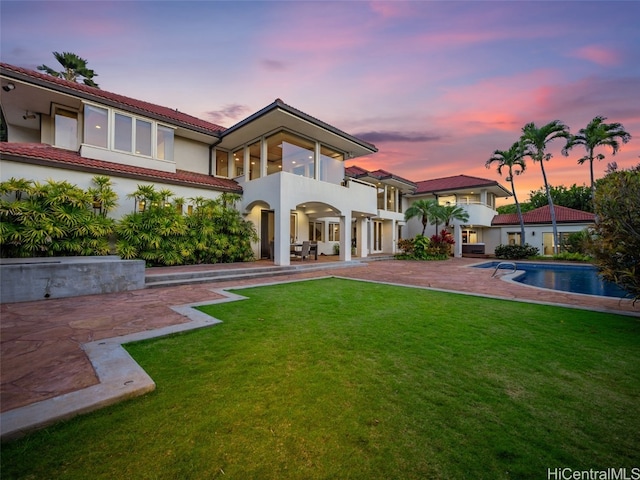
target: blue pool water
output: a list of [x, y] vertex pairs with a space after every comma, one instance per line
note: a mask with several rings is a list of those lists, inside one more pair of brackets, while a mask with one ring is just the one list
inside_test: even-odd
[[[518, 270], [526, 272], [513, 280], [526, 284], [538, 287], [577, 293], [613, 297], [624, 297], [628, 294], [616, 285], [601, 278], [596, 268], [589, 265], [559, 265], [515, 262]], [[479, 268], [495, 268], [500, 262], [494, 261], [475, 266]]]

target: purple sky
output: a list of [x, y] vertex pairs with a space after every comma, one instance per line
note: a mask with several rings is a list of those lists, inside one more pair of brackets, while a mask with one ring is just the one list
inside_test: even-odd
[[[1, 61], [32, 69], [43, 63], [56, 67], [51, 51], [71, 51], [85, 58], [99, 76], [95, 79], [102, 89], [168, 106], [227, 127], [279, 98], [298, 109], [377, 145], [378, 154], [348, 162], [369, 169], [381, 168], [414, 181], [461, 174], [506, 181], [483, 165], [495, 149], [507, 149], [520, 135], [522, 126], [530, 121], [539, 126], [559, 118], [575, 133], [598, 114], [623, 125], [633, 138], [614, 158], [608, 150], [602, 150], [607, 159], [596, 164], [596, 177], [602, 176], [608, 162], [615, 160], [622, 169], [640, 163], [640, 1], [500, 1], [403, 1], [380, 2], [358, 1], [270, 1], [248, 2], [196, 1], [41, 2], [1, 0], [0, 5]], [[588, 165], [576, 165], [585, 152], [580, 146], [567, 157], [560, 155], [560, 140], [549, 149], [554, 156], [546, 167], [551, 185], [588, 184]], [[515, 183], [522, 201], [527, 199], [529, 191], [543, 186], [540, 167], [529, 161], [528, 169]]]

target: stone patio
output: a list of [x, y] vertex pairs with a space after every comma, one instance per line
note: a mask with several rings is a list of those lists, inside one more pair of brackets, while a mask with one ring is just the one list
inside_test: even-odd
[[[440, 262], [423, 262], [390, 260], [365, 262], [347, 267], [332, 265], [332, 269], [315, 269], [311, 271], [299, 269], [290, 274], [274, 277], [228, 280], [218, 282], [145, 289], [118, 293], [7, 304], [0, 304], [1, 326], [0, 412], [7, 412], [99, 384], [94, 367], [87, 357], [83, 344], [186, 323], [189, 319], [170, 308], [185, 304], [212, 301], [224, 297], [215, 289], [333, 276], [445, 290], [522, 301], [561, 305], [640, 317], [640, 302], [635, 305], [629, 300], [580, 295], [530, 287], [492, 278], [493, 269], [468, 268], [470, 264], [480, 263], [476, 258], [454, 258]], [[273, 263], [262, 261], [247, 264], [183, 267], [152, 269], [153, 273], [211, 269], [241, 269], [256, 265], [269, 266]], [[328, 268], [332, 262], [330, 257], [323, 260]]]

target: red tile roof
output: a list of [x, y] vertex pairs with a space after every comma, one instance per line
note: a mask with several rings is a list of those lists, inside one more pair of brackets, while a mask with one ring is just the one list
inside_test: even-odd
[[0, 142], [0, 158], [26, 163], [44, 165], [66, 169], [84, 171], [97, 174], [118, 176], [139, 179], [152, 182], [162, 182], [171, 184], [191, 186], [229, 192], [242, 193], [242, 189], [234, 180], [215, 177], [204, 174], [178, 170], [174, 173], [99, 160], [82, 157], [79, 153], [50, 146], [45, 144], [33, 143], [16, 143]]
[[57, 91], [72, 91], [82, 98], [91, 99], [99, 103], [112, 103], [123, 109], [162, 118], [169, 123], [181, 126], [193, 127], [206, 133], [214, 135], [225, 130], [222, 126], [217, 125], [170, 108], [157, 105], [110, 92], [97, 88], [88, 86], [77, 82], [69, 81], [46, 74], [0, 62], [0, 72], [9, 77], [39, 84]]
[[476, 177], [464, 175], [454, 176], [422, 181], [417, 182], [417, 186], [416, 195], [421, 194], [436, 192], [462, 189], [469, 188], [476, 188], [490, 186], [499, 186], [498, 182], [492, 180]]
[[[595, 222], [595, 214], [560, 206], [554, 206], [554, 209], [557, 223], [591, 223]], [[547, 205], [523, 214], [523, 220], [525, 224], [551, 224], [550, 207]], [[492, 221], [492, 226], [507, 225], [519, 225], [519, 219], [517, 213], [511, 214], [500, 214], [495, 216]]]
[[345, 169], [346, 176], [350, 176], [355, 178], [368, 177], [374, 178], [380, 180], [385, 180], [392, 179], [406, 184], [410, 186], [415, 187], [415, 183], [402, 177], [396, 175], [384, 170], [380, 169], [373, 171], [369, 171], [362, 168], [354, 165], [355, 166], [347, 167]]
[[366, 170], [354, 165], [355, 166], [346, 167], [345, 169], [345, 173], [350, 176], [355, 176], [368, 174], [369, 172]]

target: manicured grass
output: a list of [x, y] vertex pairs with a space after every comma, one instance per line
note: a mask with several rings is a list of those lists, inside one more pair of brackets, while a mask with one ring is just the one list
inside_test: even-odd
[[325, 279], [239, 290], [248, 300], [202, 308], [225, 323], [195, 332], [129, 345], [128, 349], [158, 384], [155, 393], [69, 421], [2, 446], [2, 478], [278, 479], [282, 478], [433, 479], [547, 478], [547, 468], [566, 467], [583, 470], [640, 466], [640, 321], [636, 318], [336, 279]]

